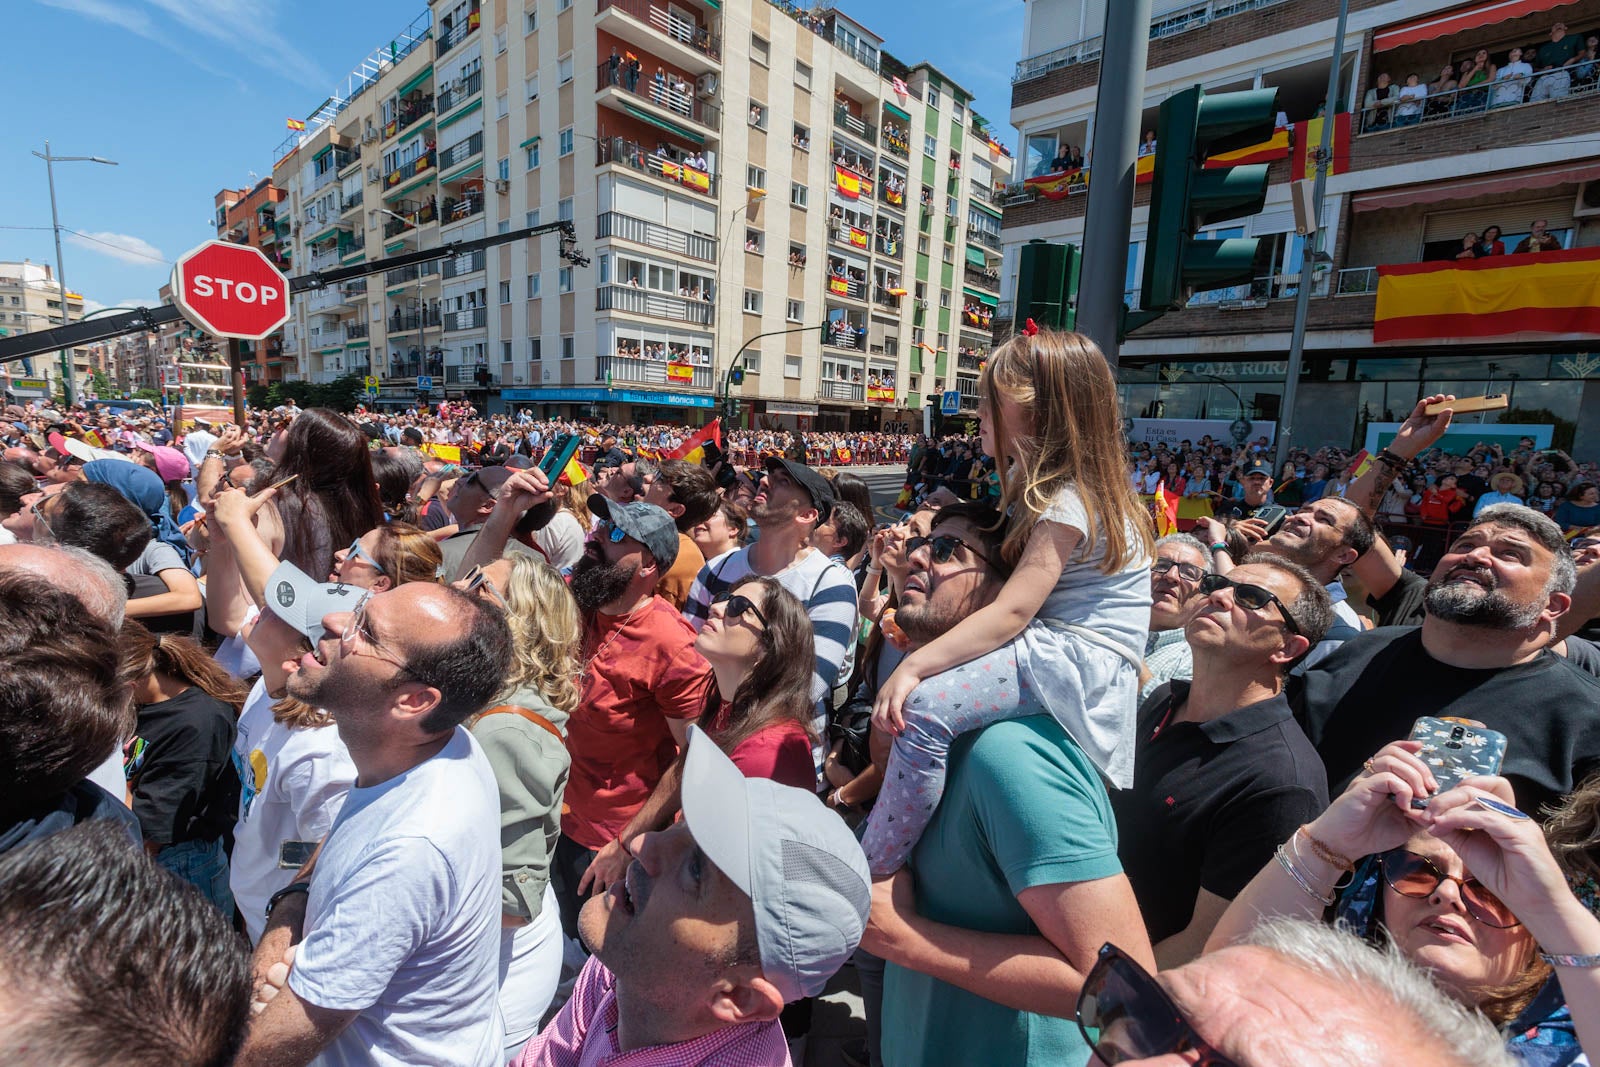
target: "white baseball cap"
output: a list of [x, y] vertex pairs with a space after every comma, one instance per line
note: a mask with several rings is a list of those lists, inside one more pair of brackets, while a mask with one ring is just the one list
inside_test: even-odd
[[837, 813], [826, 808], [814, 793], [761, 778], [747, 778], [699, 727], [691, 725], [681, 788], [683, 817], [700, 850], [752, 901], [763, 976], [779, 990], [786, 1003], [818, 994], [859, 945], [871, 908], [871, 875], [865, 856], [856, 838]]
[[265, 599], [263, 607], [310, 640], [314, 647], [325, 635], [322, 619], [333, 612], [354, 611], [368, 593], [366, 589], [341, 583], [318, 582], [286, 560], [276, 567], [265, 584]]

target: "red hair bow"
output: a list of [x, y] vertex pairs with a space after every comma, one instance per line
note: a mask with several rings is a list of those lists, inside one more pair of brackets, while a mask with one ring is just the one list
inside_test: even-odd
[[1039, 332], [1039, 327], [1032, 318], [1028, 318], [1025, 322], [1022, 332], [1025, 336], [1034, 336]]

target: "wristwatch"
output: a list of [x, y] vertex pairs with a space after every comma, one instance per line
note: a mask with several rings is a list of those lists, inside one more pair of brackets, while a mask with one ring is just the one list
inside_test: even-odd
[[310, 883], [306, 881], [295, 881], [272, 894], [266, 905], [264, 914], [266, 918], [270, 918], [275, 908], [281, 900], [290, 895], [297, 894], [309, 894]]

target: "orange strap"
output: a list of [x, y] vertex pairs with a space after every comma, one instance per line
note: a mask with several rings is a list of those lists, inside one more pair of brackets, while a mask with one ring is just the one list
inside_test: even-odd
[[517, 714], [532, 723], [546, 730], [564, 745], [565, 741], [559, 729], [543, 716], [525, 707], [509, 704], [503, 704], [486, 710], [481, 715], [486, 716], [504, 713]]

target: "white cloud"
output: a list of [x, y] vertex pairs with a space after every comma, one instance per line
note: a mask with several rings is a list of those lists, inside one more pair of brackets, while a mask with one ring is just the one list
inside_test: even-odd
[[67, 238], [69, 242], [85, 249], [126, 262], [142, 265], [169, 262], [159, 249], [143, 239], [134, 236], [107, 231], [85, 233], [69, 232]]

